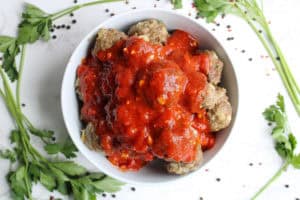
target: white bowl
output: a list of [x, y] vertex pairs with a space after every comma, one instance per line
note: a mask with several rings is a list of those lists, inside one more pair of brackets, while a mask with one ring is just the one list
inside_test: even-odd
[[223, 48], [213, 35], [200, 25], [199, 22], [171, 11], [167, 11], [158, 9], [146, 9], [133, 11], [113, 17], [93, 29], [81, 42], [75, 50], [70, 59], [65, 72], [61, 92], [61, 103], [64, 120], [69, 133], [73, 141], [81, 153], [100, 170], [112, 177], [128, 183], [154, 183], [154, 184], [173, 181], [197, 173], [197, 171], [184, 176], [171, 175], [162, 170], [160, 163], [154, 162], [146, 166], [137, 172], [123, 172], [118, 169], [109, 162], [102, 153], [89, 150], [83, 143], [80, 138], [81, 123], [79, 117], [79, 112], [78, 101], [75, 93], [74, 86], [77, 68], [81, 62], [82, 58], [86, 57], [90, 44], [95, 38], [99, 28], [113, 28], [126, 31], [129, 26], [139, 21], [151, 18], [155, 18], [163, 21], [167, 26], [169, 30], [180, 29], [192, 34], [196, 39], [200, 40], [201, 48], [215, 50], [225, 64], [222, 79], [222, 84], [228, 91], [229, 98], [233, 108], [233, 118], [230, 126], [218, 133], [215, 146], [204, 153], [204, 159], [202, 166], [206, 164], [210, 160], [220, 151], [225, 142], [228, 138], [232, 129], [235, 120], [238, 103], [238, 90], [236, 77], [231, 62]]

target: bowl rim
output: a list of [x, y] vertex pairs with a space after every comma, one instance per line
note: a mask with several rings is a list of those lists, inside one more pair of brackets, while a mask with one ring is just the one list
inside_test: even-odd
[[[91, 29], [80, 41], [72, 52], [71, 56], [69, 56], [68, 62], [64, 71], [61, 87], [60, 94], [60, 104], [63, 117], [63, 121], [67, 130], [68, 134], [75, 145], [78, 149], [81, 154], [98, 170], [113, 178], [127, 183], [145, 185], [166, 185], [170, 183], [177, 182], [181, 182], [186, 180], [196, 174], [202, 168], [213, 160], [215, 160], [230, 139], [232, 134], [234, 131], [236, 126], [236, 122], [239, 114], [239, 89], [238, 78], [235, 71], [232, 63], [233, 63], [224, 47], [220, 41], [220, 40], [215, 37], [215, 35], [204, 26], [203, 27], [202, 22], [195, 20], [194, 18], [188, 17], [173, 10], [169, 10], [160, 8], [145, 8], [136, 10], [126, 11], [114, 16], [103, 21], [99, 24]], [[98, 167], [95, 161], [89, 158], [84, 152], [81, 148], [78, 148], [77, 141], [70, 132], [70, 124], [67, 119], [66, 114], [64, 107], [64, 90], [66, 83], [66, 73], [70, 65], [72, 58], [79, 48], [84, 41], [89, 40], [92, 35], [95, 34], [94, 32], [110, 21], [116, 18], [121, 18], [128, 15], [133, 14], [145, 12], [152, 12], [150, 11], [158, 12], [162, 12], [184, 18], [188, 20], [193, 21], [199, 25], [203, 29], [211, 35], [214, 39], [222, 48], [227, 56], [228, 60], [232, 67], [233, 71], [233, 77], [235, 78], [236, 86], [236, 107], [235, 116], [231, 122], [231, 127], [228, 135], [224, 141], [221, 145], [218, 151], [214, 154], [212, 158], [210, 159], [203, 165], [198, 169], [192, 172], [185, 175], [180, 175], [175, 179], [167, 180], [160, 182], [145, 182], [132, 180], [116, 175], [108, 170]], [[155, 16], [152, 17], [155, 19]]]

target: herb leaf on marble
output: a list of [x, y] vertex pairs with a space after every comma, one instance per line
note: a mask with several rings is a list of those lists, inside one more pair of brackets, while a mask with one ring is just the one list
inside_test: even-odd
[[76, 157], [76, 152], [78, 151], [76, 147], [73, 142], [72, 142], [70, 138], [66, 140], [62, 143], [48, 143], [44, 146], [44, 150], [49, 154], [52, 155], [54, 154], [61, 153], [67, 158], [72, 158]]
[[39, 8], [31, 4], [26, 4], [25, 10], [22, 15], [22, 20], [19, 26], [18, 41], [21, 44], [33, 43], [39, 39], [44, 39], [42, 40], [48, 41], [50, 38], [50, 31], [49, 31], [52, 25], [52, 20], [50, 15], [43, 11]]
[[16, 162], [17, 158], [17, 155], [15, 151], [8, 149], [4, 150], [0, 150], [0, 156], [2, 159], [6, 159], [11, 160], [9, 161], [13, 163]]
[[17, 40], [15, 38], [8, 36], [0, 36], [0, 52], [3, 53], [3, 62], [2, 67], [8, 76], [11, 81], [16, 81], [14, 80], [18, 79], [18, 70], [17, 72], [15, 57], [19, 54], [20, 50]]
[[274, 145], [277, 152], [279, 156], [281, 156], [283, 163], [281, 167], [269, 181], [262, 187], [258, 191], [250, 200], [255, 200], [262, 193], [280, 176], [281, 176], [283, 172], [287, 170], [290, 165], [296, 169], [300, 169], [300, 153], [296, 154], [295, 150], [297, 146], [297, 141], [291, 130], [286, 112], [284, 99], [282, 95], [278, 94], [276, 104], [271, 105], [264, 110], [263, 115], [265, 119], [272, 127], [271, 134], [274, 141]]
[[176, 9], [182, 8], [182, 0], [171, 0], [172, 5], [173, 3], [174, 9]]

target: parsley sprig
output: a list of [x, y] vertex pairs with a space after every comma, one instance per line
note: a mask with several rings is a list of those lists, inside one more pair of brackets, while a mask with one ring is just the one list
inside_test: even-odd
[[[231, 14], [235, 15], [239, 17], [247, 22], [253, 31], [254, 31], [266, 50], [270, 57], [277, 70], [286, 89], [293, 104], [298, 115], [300, 116], [300, 88], [290, 69], [288, 64], [280, 47], [274, 37], [272, 33], [268, 22], [263, 12], [262, 6], [258, 4], [257, 0], [194, 0], [194, 4], [198, 12], [198, 15], [204, 18], [209, 22], [213, 22], [218, 15], [223, 14]], [[171, 2], [174, 6], [174, 8], [179, 8], [182, 6], [176, 6], [181, 4], [183, 0], [171, 0]]]
[[18, 79], [18, 71], [16, 67], [16, 57], [20, 52], [20, 45], [28, 44], [29, 43], [33, 43], [40, 39], [47, 41], [50, 39], [50, 30], [54, 21], [62, 17], [82, 8], [99, 4], [121, 1], [122, 0], [99, 0], [90, 2], [76, 5], [62, 10], [52, 14], [47, 13], [36, 6], [31, 4], [27, 3], [24, 11], [22, 14], [22, 20], [19, 25], [18, 36], [17, 38], [6, 36], [0, 36], [0, 50], [4, 55], [4, 61], [2, 67], [8, 75], [9, 79], [13, 82]]
[[249, 24], [252, 29], [256, 34], [266, 50], [270, 57], [278, 72], [287, 91], [297, 113], [300, 117], [300, 88], [293, 75], [281, 50], [272, 33], [268, 22], [265, 16], [261, 7], [256, 0], [193, 0], [200, 16], [204, 17], [208, 22], [212, 22], [219, 14], [232, 14], [238, 16]]
[[[50, 29], [54, 20], [58, 19], [81, 8], [102, 3], [120, 1], [118, 0], [99, 0], [83, 4], [79, 4], [53, 14], [48, 14], [32, 4], [27, 4], [22, 15], [22, 20], [19, 26], [17, 38], [6, 36], [0, 36], [0, 52], [3, 53], [3, 61], [0, 65], [0, 80], [2, 80], [2, 89], [0, 86], [0, 96], [3, 100], [11, 116], [15, 123], [15, 130], [11, 131], [10, 139], [14, 149], [0, 150], [0, 157], [11, 161], [14, 166], [7, 176], [7, 179], [11, 189], [13, 199], [18, 200], [33, 199], [31, 194], [33, 185], [39, 182], [50, 191], [56, 190], [65, 195], [73, 195], [76, 200], [92, 200], [96, 199], [96, 194], [103, 192], [114, 192], [118, 191], [123, 183], [109, 177], [102, 173], [90, 173], [85, 168], [74, 162], [69, 160], [62, 160], [57, 158], [47, 159], [32, 145], [30, 141], [33, 136], [40, 138], [44, 145], [44, 150], [51, 155], [63, 154], [67, 158], [71, 158], [76, 157], [77, 149], [69, 138], [64, 142], [54, 142], [55, 139], [53, 130], [45, 130], [35, 127], [25, 115], [22, 111], [20, 101], [20, 95], [21, 81], [25, 58], [26, 44], [31, 44], [41, 39], [47, 42], [50, 38]], [[20, 54], [18, 69], [16, 58]], [[15, 92], [13, 92], [13, 82], [16, 82], [15, 88]]]
[[279, 94], [277, 98], [276, 104], [269, 106], [263, 113], [264, 118], [273, 126], [271, 134], [275, 144], [275, 148], [278, 154], [280, 155], [284, 162], [280, 169], [276, 173], [250, 200], [254, 200], [274, 182], [290, 165], [297, 169], [300, 169], [300, 153], [294, 153], [297, 145], [297, 141], [295, 137], [291, 131], [285, 108], [285, 105], [283, 96]]

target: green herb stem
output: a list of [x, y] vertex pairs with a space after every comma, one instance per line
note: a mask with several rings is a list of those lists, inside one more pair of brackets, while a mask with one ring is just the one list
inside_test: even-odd
[[[5, 102], [10, 112], [10, 113], [15, 120], [16, 123], [20, 130], [21, 134], [23, 134], [24, 137], [20, 137], [21, 139], [24, 150], [22, 153], [24, 154], [24, 156], [28, 155], [29, 150], [28, 148], [29, 140], [28, 142], [28, 137], [29, 137], [23, 125], [22, 119], [22, 115], [20, 115], [20, 111], [18, 109], [16, 105], [16, 102], [12, 94], [12, 92], [9, 86], [8, 80], [7, 79], [2, 69], [0, 67], [0, 75], [2, 79], [5, 90], [6, 95]], [[26, 163], [26, 160], [25, 161]]]
[[[297, 89], [296, 92], [293, 85], [297, 85], [296, 81], [294, 79], [293, 75], [290, 73], [289, 68], [287, 64], [281, 64], [277, 61], [276, 57], [272, 51], [271, 47], [275, 47], [274, 48], [279, 57], [281, 56], [283, 61], [285, 60], [283, 55], [280, 50], [279, 53], [277, 49], [281, 50], [280, 49], [278, 45], [276, 45], [274, 38], [273, 38], [268, 25], [265, 20], [264, 16], [261, 16], [261, 13], [256, 13], [262, 17], [264, 19], [260, 22], [264, 24], [264, 30], [268, 33], [266, 34], [272, 37], [270, 39], [272, 43], [273, 41], [273, 46], [270, 47], [270, 45], [262, 35], [257, 28], [250, 18], [246, 15], [239, 5], [236, 4], [236, 8], [238, 9], [241, 16], [245, 19], [262, 43], [264, 47], [268, 53], [280, 76], [293, 104], [298, 115], [300, 116], [300, 104], [299, 99], [297, 93]], [[293, 83], [290, 82], [291, 78], [291, 76], [294, 81]]]
[[27, 125], [30, 129], [35, 129], [35, 128], [31, 122], [27, 117], [27, 116], [23, 114], [23, 118]]
[[274, 55], [273, 54], [272, 60], [275, 66], [280, 66], [282, 69], [282, 71], [285, 76], [291, 90], [289, 93], [290, 97], [292, 94], [293, 98], [292, 100], [295, 107], [299, 115], [300, 110], [299, 106], [300, 106], [299, 94], [300, 92], [299, 87], [293, 75], [290, 70], [288, 65], [283, 54], [282, 53], [280, 48], [274, 38], [266, 21], [264, 21], [265, 26], [265, 30], [267, 34], [268, 38], [272, 43], [273, 45], [272, 47], [274, 48], [275, 52], [279, 59], [279, 61], [277, 60], [276, 59]]
[[[27, 193], [29, 200], [32, 200], [33, 199], [31, 193], [31, 189], [30, 184], [28, 178], [28, 174], [25, 174], [25, 179], [24, 179], [25, 181], [25, 185], [27, 189]], [[28, 171], [28, 163], [26, 163], [25, 166], [25, 170]]]
[[71, 13], [82, 8], [95, 5], [105, 3], [114, 2], [123, 1], [121, 0], [98, 0], [96, 1], [89, 2], [87, 3], [79, 4], [69, 8], [63, 10], [58, 12], [51, 15], [51, 19], [54, 20], [59, 19], [61, 17]]
[[[29, 145], [28, 136], [24, 127], [22, 123], [22, 120], [20, 116], [19, 115], [18, 109], [16, 106], [16, 104], [14, 98], [13, 98], [11, 90], [8, 84], [8, 82], [1, 68], [0, 70], [0, 74], [3, 81], [3, 86], [4, 84], [6, 94], [7, 94], [6, 98], [4, 98], [6, 104], [13, 118], [14, 118], [17, 125], [18, 126], [21, 133], [25, 137], [20, 136], [23, 148], [23, 149], [22, 153], [24, 158], [26, 158], [30, 155], [28, 154], [29, 150], [28, 145]], [[25, 185], [27, 193], [29, 200], [32, 200], [31, 189], [28, 179], [28, 177], [26, 174], [24, 181], [25, 179]], [[26, 159], [24, 159], [25, 164], [25, 168], [28, 169], [28, 160]], [[5, 96], [1, 90], [1, 96]]]
[[17, 80], [16, 93], [16, 97], [18, 109], [21, 110], [20, 97], [20, 87], [22, 78], [22, 74], [24, 66], [25, 54], [26, 49], [26, 45], [22, 45], [21, 50], [20, 66], [19, 67], [19, 79]]
[[[0, 87], [0, 96], [4, 99], [6, 99], [6, 97], [4, 93]], [[1, 69], [1, 65], [0, 67]]]
[[[293, 75], [290, 70], [289, 65], [288, 65], [283, 53], [282, 53], [281, 49], [278, 44], [274, 38], [268, 25], [266, 21], [263, 22], [266, 24], [266, 32], [268, 36], [273, 44], [277, 54], [279, 58], [279, 62], [281, 63], [285, 70], [292, 83], [292, 85], [299, 94], [300, 92], [300, 88]], [[300, 103], [299, 99], [298, 98], [298, 103]]]
[[[47, 161], [36, 149], [32, 147], [30, 143], [28, 134], [23, 124], [23, 116], [24, 116], [18, 108], [17, 104], [14, 98], [13, 98], [11, 90], [8, 84], [8, 81], [5, 76], [1, 68], [0, 69], [0, 74], [3, 81], [3, 85], [4, 85], [7, 96], [5, 96], [3, 92], [1, 90], [1, 96], [3, 95], [5, 98], [4, 99], [8, 109], [13, 119], [15, 119], [16, 124], [20, 131], [20, 132], [24, 137], [20, 136], [22, 144], [24, 151], [22, 151], [23, 156], [28, 159], [24, 159], [25, 165], [26, 166], [27, 166], [29, 161], [28, 162], [29, 157], [33, 157], [32, 158], [37, 160], [41, 160], [45, 162]], [[32, 193], [28, 193], [29, 197], [29, 199], [32, 199], [31, 194]], [[29, 187], [29, 183], [26, 183], [26, 187]]]
[[286, 170], [290, 163], [286, 161], [279, 170], [275, 173], [273, 177], [271, 177], [267, 183], [250, 199], [253, 200], [254, 200], [266, 190], [279, 176], [281, 176], [282, 173]]
[[12, 92], [9, 86], [8, 80], [7, 80], [3, 71], [1, 67], [0, 69], [0, 75], [2, 79], [4, 88], [4, 91], [6, 95], [2, 94], [7, 98], [4, 99], [6, 104], [8, 107], [13, 118], [18, 119], [19, 119], [17, 110], [15, 108], [14, 102], [15, 102]]

